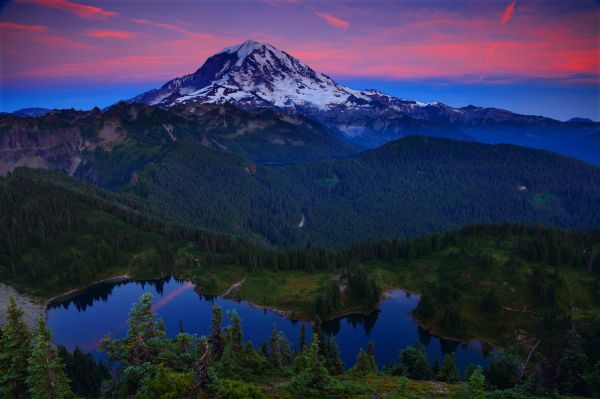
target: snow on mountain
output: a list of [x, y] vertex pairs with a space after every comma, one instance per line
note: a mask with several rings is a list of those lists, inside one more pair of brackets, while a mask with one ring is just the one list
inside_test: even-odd
[[[209, 58], [196, 72], [169, 81], [159, 89], [149, 91], [129, 100], [165, 108], [188, 103], [210, 103], [214, 104], [231, 103], [241, 108], [277, 108], [289, 114], [298, 113], [328, 126], [338, 137], [363, 147], [373, 147], [406, 135], [430, 135], [462, 140], [472, 140], [476, 133], [478, 140], [497, 142], [502, 139], [495, 136], [490, 139], [482, 133], [495, 129], [543, 127], [560, 128], [561, 122], [538, 116], [521, 115], [500, 109], [471, 106], [456, 108], [437, 102], [425, 103], [393, 97], [374, 90], [356, 90], [340, 85], [327, 75], [316, 71], [292, 56], [268, 44], [248, 40], [240, 44], [226, 48]], [[515, 134], [530, 137], [539, 137], [530, 131], [519, 130]], [[521, 138], [514, 138], [514, 142], [521, 144]]]
[[270, 45], [248, 40], [241, 44], [227, 48], [207, 60], [203, 66], [194, 73], [172, 80], [159, 89], [142, 94], [132, 100], [167, 107], [181, 103], [193, 102], [214, 103], [232, 102], [242, 106], [273, 106], [281, 108], [300, 106], [327, 110], [336, 105], [348, 103], [358, 106], [369, 103], [374, 92], [354, 90], [340, 85], [328, 76], [318, 72], [286, 53]]

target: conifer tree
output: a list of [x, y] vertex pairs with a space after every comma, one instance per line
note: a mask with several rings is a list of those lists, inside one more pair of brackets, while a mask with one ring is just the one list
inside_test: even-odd
[[331, 383], [331, 378], [323, 364], [323, 362], [319, 355], [319, 337], [314, 335], [311, 344], [307, 346], [301, 355], [303, 361], [299, 362], [302, 366], [298, 373], [290, 382], [287, 389], [295, 395], [301, 397], [324, 397], [324, 394]]
[[272, 365], [276, 368], [282, 367], [282, 362], [280, 350], [279, 346], [278, 333], [274, 324], [270, 340], [271, 358]]
[[445, 354], [444, 361], [438, 373], [438, 380], [450, 383], [456, 383], [459, 379], [459, 373], [455, 363], [454, 358], [451, 354]]
[[235, 309], [229, 313], [229, 317], [231, 321], [231, 325], [225, 329], [225, 344], [231, 345], [233, 350], [240, 353], [242, 348], [243, 333], [241, 325], [241, 320]]
[[221, 307], [216, 304], [213, 308], [213, 317], [212, 317], [210, 334], [209, 338], [209, 342], [211, 346], [211, 352], [212, 356], [216, 359], [220, 359], [223, 353], [224, 346], [222, 330], [222, 321], [223, 317]]
[[267, 344], [265, 340], [262, 340], [260, 352], [265, 358], [267, 358], [269, 357], [268, 352], [268, 348]]
[[27, 369], [29, 375], [26, 381], [29, 386], [29, 391], [32, 399], [64, 399], [73, 397], [69, 387], [69, 381], [65, 373], [64, 366], [51, 339], [51, 334], [44, 319], [40, 317], [38, 324], [38, 329], [35, 334], [33, 342], [31, 355]]
[[2, 335], [0, 339], [0, 397], [19, 399], [27, 397], [27, 387], [25, 383], [27, 376], [28, 359], [31, 352], [31, 340], [29, 331], [25, 323], [22, 318], [23, 312], [17, 306], [14, 298], [10, 295], [7, 310], [7, 322], [2, 329]]
[[378, 370], [378, 368], [376, 359], [374, 349], [375, 344], [374, 341], [368, 341], [367, 353], [369, 357], [369, 362], [371, 363], [371, 367], [376, 373]]
[[305, 325], [303, 324], [301, 324], [300, 334], [299, 341], [299, 348], [300, 352], [302, 352], [305, 346], [306, 342], [305, 329]]
[[468, 379], [467, 388], [467, 397], [470, 399], [485, 399], [485, 379], [484, 375], [479, 367], [476, 367]]

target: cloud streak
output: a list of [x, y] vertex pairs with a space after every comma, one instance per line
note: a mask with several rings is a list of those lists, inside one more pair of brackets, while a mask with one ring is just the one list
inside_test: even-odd
[[326, 13], [315, 11], [314, 14], [319, 17], [323, 19], [325, 22], [334, 27], [339, 28], [346, 29], [350, 27], [350, 23], [347, 21]]
[[514, 12], [516, 5], [516, 0], [513, 0], [506, 8], [503, 15], [502, 20], [502, 25], [506, 25], [510, 20]]
[[21, 3], [31, 3], [46, 7], [63, 11], [76, 15], [83, 18], [99, 18], [104, 19], [118, 15], [118, 12], [108, 11], [95, 6], [85, 5], [66, 0], [20, 0]]
[[8, 29], [20, 31], [39, 32], [44, 31], [48, 29], [48, 27], [44, 25], [30, 25], [22, 24], [7, 22], [0, 22], [0, 28], [3, 29]]
[[129, 39], [133, 37], [133, 33], [122, 31], [116, 30], [102, 29], [100, 30], [88, 30], [86, 33], [87, 36], [95, 38], [120, 39]]

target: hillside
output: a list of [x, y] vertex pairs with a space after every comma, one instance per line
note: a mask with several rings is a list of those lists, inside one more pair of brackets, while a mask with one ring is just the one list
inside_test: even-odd
[[255, 162], [268, 163], [284, 163], [344, 157], [357, 151], [353, 146], [339, 142], [325, 126], [299, 116], [290, 116], [268, 109], [242, 110], [231, 105], [209, 105], [193, 104], [176, 107], [168, 111], [140, 104], [118, 103], [103, 112], [96, 108], [90, 111], [55, 110], [38, 117], [29, 117], [6, 114], [0, 116], [0, 175], [4, 175], [16, 167], [25, 166], [58, 170], [110, 188], [117, 188], [129, 182], [133, 172], [148, 163], [159, 161], [174, 143], [188, 141], [202, 146], [240, 154]]
[[595, 167], [550, 153], [508, 145], [488, 145], [422, 137], [407, 137], [348, 159], [280, 166], [261, 166], [229, 154], [191, 145], [179, 146], [159, 163], [150, 165], [138, 172], [130, 190], [156, 205], [162, 212], [183, 223], [249, 236], [259, 235], [258, 239], [283, 247], [313, 245], [338, 246], [371, 239], [375, 237], [416, 236], [476, 222], [517, 221], [586, 229], [600, 224], [600, 210], [595, 206], [600, 200], [600, 171]]
[[218, 253], [239, 250], [244, 246], [227, 237], [183, 228], [159, 216], [158, 212], [146, 203], [127, 195], [113, 193], [63, 176], [54, 172], [35, 170], [19, 169], [8, 177], [0, 178], [0, 231], [3, 238], [0, 242], [0, 273], [2, 280], [28, 293], [46, 298], [77, 287], [81, 287], [104, 278], [122, 274], [141, 275], [148, 273], [155, 277], [171, 273], [175, 265], [184, 262], [188, 253], [214, 252]]

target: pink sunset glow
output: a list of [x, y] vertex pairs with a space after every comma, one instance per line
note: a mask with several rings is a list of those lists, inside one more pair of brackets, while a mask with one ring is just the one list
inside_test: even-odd
[[[528, 77], [563, 78], [573, 75], [586, 75], [588, 80], [598, 81], [600, 44], [596, 28], [600, 11], [594, 1], [573, 1], [566, 5], [555, 2], [520, 1], [460, 2], [461, 6], [418, 7], [419, 2], [373, 2], [360, 8], [336, 2], [232, 2], [226, 11], [213, 2], [190, 3], [167, 11], [165, 3], [149, 2], [146, 8], [135, 2], [93, 1], [82, 3], [63, 0], [19, 0], [8, 4], [1, 18], [3, 82], [61, 79], [127, 81], [156, 81], [191, 72], [200, 66], [207, 57], [223, 48], [249, 38], [270, 43], [298, 57], [316, 69], [335, 76], [372, 76], [408, 79], [413, 78], [446, 77], [467, 80], [498, 76], [509, 79]], [[120, 40], [119, 46], [114, 46], [112, 40]]]

